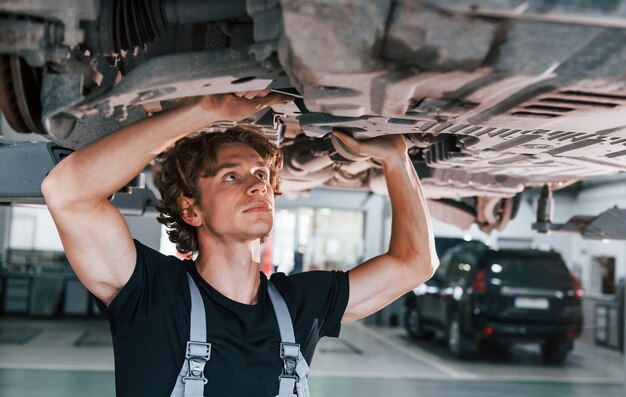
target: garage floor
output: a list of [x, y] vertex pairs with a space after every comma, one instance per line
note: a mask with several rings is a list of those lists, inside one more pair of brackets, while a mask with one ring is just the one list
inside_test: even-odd
[[[368, 397], [391, 395], [395, 397], [446, 396], [462, 396], [499, 397], [506, 393], [507, 397], [566, 397], [581, 396], [624, 397], [624, 358], [619, 352], [597, 347], [589, 340], [582, 338], [564, 366], [545, 366], [541, 361], [538, 348], [532, 345], [516, 346], [508, 352], [494, 351], [485, 353], [463, 362], [450, 358], [442, 344], [434, 342], [414, 342], [399, 328], [370, 327], [357, 323], [344, 326], [340, 339], [325, 339], [319, 345], [312, 367], [310, 381], [312, 396], [351, 396]], [[97, 397], [114, 395], [113, 357], [108, 334], [108, 324], [103, 320], [73, 320], [55, 321], [2, 319], [0, 326], [0, 395], [4, 397], [85, 395]]]

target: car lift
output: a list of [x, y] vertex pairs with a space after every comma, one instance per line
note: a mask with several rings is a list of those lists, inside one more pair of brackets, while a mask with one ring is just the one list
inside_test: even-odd
[[586, 216], [578, 215], [571, 218], [565, 223], [561, 224], [552, 222], [554, 205], [553, 193], [550, 186], [544, 185], [538, 200], [537, 211], [537, 221], [532, 224], [532, 229], [544, 234], [550, 234], [551, 232], [568, 233], [576, 233], [587, 239], [612, 240], [626, 240], [626, 209], [615, 207], [609, 209], [596, 216]]

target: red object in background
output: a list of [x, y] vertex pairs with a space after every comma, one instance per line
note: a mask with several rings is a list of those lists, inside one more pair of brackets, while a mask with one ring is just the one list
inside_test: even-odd
[[486, 270], [481, 270], [479, 271], [478, 271], [473, 282], [472, 287], [473, 291], [479, 293], [483, 293], [487, 291], [487, 287], [486, 283], [487, 275], [485, 271]]
[[261, 260], [261, 271], [268, 277], [273, 273], [274, 269], [272, 258], [272, 248], [273, 232], [268, 237], [264, 244], [265, 248]]
[[583, 290], [580, 282], [577, 278], [577, 277], [572, 274], [570, 276], [570, 281], [573, 289], [574, 289], [576, 297], [582, 298], [584, 295], [584, 290]]

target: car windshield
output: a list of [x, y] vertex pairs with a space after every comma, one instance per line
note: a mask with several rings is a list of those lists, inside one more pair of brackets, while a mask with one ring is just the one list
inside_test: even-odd
[[570, 280], [569, 273], [563, 261], [555, 255], [546, 255], [510, 253], [492, 255], [488, 262], [488, 272], [493, 279], [497, 278], [501, 281], [501, 285], [520, 287], [544, 288], [557, 289], [565, 289], [570, 287]]

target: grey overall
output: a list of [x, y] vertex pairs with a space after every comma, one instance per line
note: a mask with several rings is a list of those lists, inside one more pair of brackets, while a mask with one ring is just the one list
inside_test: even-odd
[[[204, 373], [204, 368], [211, 355], [211, 343], [207, 343], [206, 332], [206, 317], [204, 305], [198, 289], [192, 277], [187, 273], [191, 297], [190, 337], [186, 347], [186, 355], [175, 385], [170, 397], [204, 397], [204, 386], [207, 382]], [[281, 336], [280, 357], [283, 361], [283, 366], [279, 379], [279, 394], [275, 397], [309, 397], [307, 378], [309, 367], [300, 351], [300, 345], [295, 342], [295, 337], [290, 315], [286, 304], [282, 296], [273, 284], [268, 279], [268, 291], [276, 316]]]

